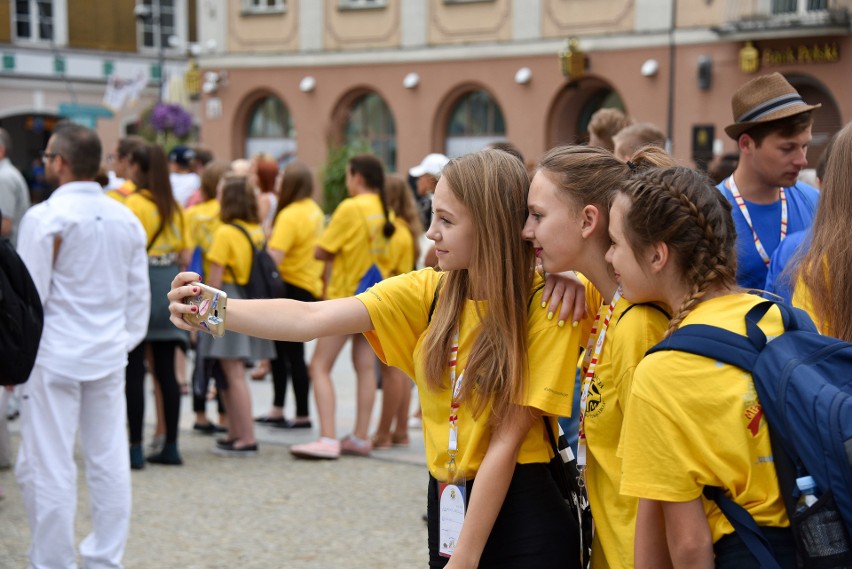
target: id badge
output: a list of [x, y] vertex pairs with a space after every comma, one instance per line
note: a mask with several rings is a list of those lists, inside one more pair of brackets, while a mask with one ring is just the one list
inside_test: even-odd
[[438, 489], [439, 495], [439, 555], [447, 558], [451, 557], [457, 544], [464, 522], [466, 506], [466, 481], [463, 476], [457, 475], [452, 483], [444, 482], [439, 483]]

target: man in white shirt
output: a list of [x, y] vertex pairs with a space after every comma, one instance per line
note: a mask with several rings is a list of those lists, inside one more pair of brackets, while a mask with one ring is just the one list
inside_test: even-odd
[[95, 132], [79, 125], [62, 123], [49, 140], [44, 154], [47, 183], [58, 187], [48, 200], [31, 208], [21, 222], [18, 243], [19, 252], [33, 278], [44, 305], [44, 329], [35, 366], [29, 380], [21, 388], [21, 443], [16, 470], [33, 539], [28, 552], [31, 568], [71, 569], [77, 567], [73, 537], [77, 489], [74, 447], [78, 431], [87, 471], [86, 476], [92, 507], [92, 531], [80, 546], [80, 554], [86, 569], [120, 568], [128, 535], [131, 506], [129, 457], [126, 444], [124, 379], [128, 353], [145, 337], [150, 305], [145, 230], [128, 208], [104, 195], [100, 185], [93, 181], [101, 160], [102, 146]]

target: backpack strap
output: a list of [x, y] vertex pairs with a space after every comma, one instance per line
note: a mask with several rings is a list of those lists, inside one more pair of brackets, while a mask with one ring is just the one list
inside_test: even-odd
[[713, 486], [705, 486], [703, 493], [706, 498], [715, 502], [722, 511], [752, 555], [757, 559], [763, 569], [781, 569], [776, 559], [770, 543], [751, 515], [741, 506], [726, 496], [721, 488]]
[[[249, 242], [252, 252], [250, 262], [249, 271], [249, 275], [251, 275], [251, 269], [254, 262], [254, 257], [258, 251], [255, 247], [250, 235], [247, 230], [238, 224], [232, 222], [228, 222], [228, 225], [232, 226], [238, 229], [246, 238]], [[230, 264], [226, 266], [230, 272], [235, 284], [239, 286], [244, 286], [239, 284], [234, 271]]]
[[643, 303], [630, 304], [621, 314], [617, 320], [616, 323], [620, 322], [629, 311], [635, 307], [640, 306], [647, 306], [651, 308], [655, 309], [666, 317], [666, 319], [671, 320], [671, 315], [664, 309], [660, 306], [654, 303], [649, 302]]
[[439, 280], [439, 282], [435, 289], [428, 313], [427, 323], [430, 323], [437, 305], [438, 298], [444, 282], [444, 275], [442, 275]]

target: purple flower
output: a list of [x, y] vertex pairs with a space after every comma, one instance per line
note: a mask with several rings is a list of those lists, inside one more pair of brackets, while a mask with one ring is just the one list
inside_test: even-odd
[[164, 133], [170, 133], [180, 138], [186, 137], [190, 133], [192, 126], [192, 115], [179, 104], [157, 103], [151, 113], [150, 122], [152, 126], [157, 132]]

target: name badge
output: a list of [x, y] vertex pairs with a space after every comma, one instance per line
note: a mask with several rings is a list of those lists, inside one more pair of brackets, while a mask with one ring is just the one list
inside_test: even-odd
[[451, 557], [457, 544], [464, 523], [466, 504], [465, 498], [466, 486], [464, 479], [456, 480], [452, 483], [439, 483], [439, 555], [446, 557]]

